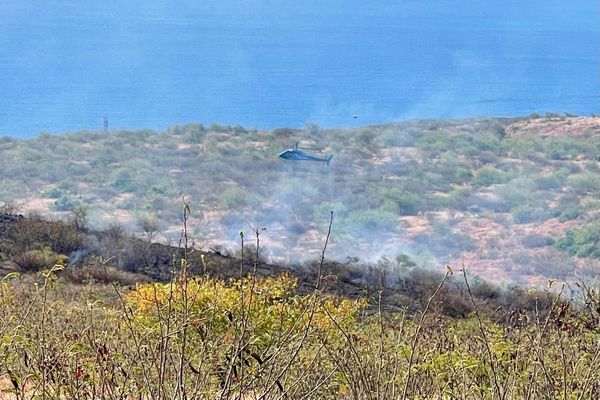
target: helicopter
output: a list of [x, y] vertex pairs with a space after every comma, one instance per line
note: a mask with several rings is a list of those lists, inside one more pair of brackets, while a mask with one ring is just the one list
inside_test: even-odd
[[299, 142], [296, 142], [295, 147], [285, 150], [277, 155], [282, 159], [294, 161], [313, 161], [326, 163], [328, 166], [333, 156], [334, 155], [329, 155], [328, 157], [324, 158], [317, 157], [306, 154], [306, 153], [298, 148]]

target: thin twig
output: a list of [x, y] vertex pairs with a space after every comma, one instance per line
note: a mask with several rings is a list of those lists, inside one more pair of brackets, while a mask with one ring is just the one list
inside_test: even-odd
[[329, 240], [331, 232], [331, 229], [333, 221], [334, 212], [330, 210], [330, 220], [329, 224], [328, 231], [325, 242], [322, 252], [318, 270], [316, 283], [315, 285], [315, 289], [319, 290], [322, 277], [322, 270], [324, 262], [325, 257], [325, 253]]
[[466, 273], [466, 268], [463, 266], [462, 270], [464, 279], [469, 296], [472, 304], [474, 308], [474, 312], [478, 321], [479, 328], [484, 342], [487, 354], [489, 359], [490, 365], [492, 372], [494, 385], [496, 393], [499, 399], [503, 399], [504, 397], [499, 386], [497, 376], [494, 357], [489, 345], [489, 344], [485, 330], [475, 302], [474, 297], [469, 284]]
[[447, 278], [453, 272], [448, 268], [443, 278], [432, 295], [428, 300], [425, 308], [421, 315], [420, 319], [411, 347], [411, 351], [409, 360], [407, 376], [403, 390], [402, 399], [406, 399], [409, 384], [411, 379], [412, 371], [412, 367], [414, 360], [414, 356], [416, 352], [416, 348], [424, 322], [425, 317], [428, 311], [433, 300], [441, 289]]

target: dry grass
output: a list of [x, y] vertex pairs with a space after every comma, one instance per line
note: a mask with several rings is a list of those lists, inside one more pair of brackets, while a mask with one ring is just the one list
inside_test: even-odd
[[[451, 272], [450, 268], [421, 312], [411, 319], [399, 313], [367, 312], [365, 301], [336, 299], [318, 289], [306, 295], [295, 294], [293, 278], [262, 279], [252, 274], [240, 281], [222, 282], [208, 278], [185, 278], [185, 262], [171, 283], [142, 285], [131, 291], [104, 284], [75, 285], [55, 276], [58, 271], [2, 281], [0, 301], [0, 350], [3, 399], [49, 398], [164, 399], [232, 399], [251, 398], [274, 399], [350, 399], [431, 398], [504, 399], [529, 398], [594, 398], [600, 395], [600, 371], [595, 367], [599, 359], [597, 296], [583, 299], [590, 306], [576, 311], [577, 301], [553, 295], [550, 312], [543, 314], [513, 312], [505, 325], [493, 323], [481, 312], [467, 319], [453, 319], [437, 314], [439, 294]], [[464, 294], [477, 310], [478, 304], [470, 290]], [[587, 295], [597, 293], [586, 287]]]

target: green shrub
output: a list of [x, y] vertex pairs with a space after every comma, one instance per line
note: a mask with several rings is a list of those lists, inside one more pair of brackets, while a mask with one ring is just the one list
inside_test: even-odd
[[542, 208], [533, 206], [528, 204], [518, 206], [512, 209], [512, 213], [514, 222], [518, 224], [526, 224], [536, 222], [541, 222], [546, 220], [550, 218], [551, 214], [546, 210]]
[[376, 209], [365, 210], [350, 212], [345, 222], [354, 234], [359, 235], [368, 235], [369, 231], [383, 232], [393, 230], [396, 226], [397, 216], [392, 213]]
[[499, 184], [508, 182], [511, 178], [511, 174], [507, 172], [498, 169], [492, 166], [484, 166], [475, 172], [475, 176], [473, 181], [476, 185], [483, 186], [488, 186], [494, 184]]
[[537, 200], [534, 192], [530, 189], [535, 186], [529, 178], [516, 178], [497, 189], [497, 193], [502, 200], [511, 208], [521, 206]]
[[79, 177], [84, 176], [90, 172], [91, 168], [89, 164], [85, 163], [73, 163], [71, 162], [66, 165], [61, 178], [68, 177]]
[[63, 191], [60, 189], [56, 187], [54, 187], [44, 191], [44, 196], [50, 198], [57, 199], [63, 196]]
[[581, 205], [579, 204], [578, 199], [572, 199], [569, 201], [562, 201], [554, 208], [550, 210], [553, 216], [558, 218], [560, 222], [564, 222], [576, 219], [582, 215], [584, 211]]
[[227, 133], [232, 131], [232, 130], [231, 126], [219, 124], [220, 123], [213, 123], [208, 130], [220, 133]]
[[543, 150], [543, 147], [541, 143], [538, 139], [527, 137], [521, 138], [507, 138], [502, 141], [503, 154], [504, 152], [507, 156], [516, 157], [525, 159], [533, 155], [537, 152]]
[[495, 135], [490, 133], [483, 133], [479, 134], [473, 135], [473, 145], [477, 148], [479, 152], [484, 151], [499, 152], [501, 148], [501, 142], [499, 138]]
[[314, 207], [313, 212], [314, 217], [315, 221], [319, 221], [327, 219], [330, 217], [330, 212], [333, 211], [335, 218], [345, 218], [348, 214], [348, 210], [346, 206], [340, 202], [323, 202]]
[[553, 160], [561, 160], [574, 158], [576, 155], [588, 152], [589, 146], [577, 139], [566, 137], [559, 137], [557, 138], [551, 138], [544, 142], [544, 151], [548, 157]]
[[448, 195], [444, 200], [448, 208], [459, 210], [465, 210], [468, 206], [468, 200], [472, 193], [472, 190], [469, 188], [464, 188], [460, 187], [458, 188], [454, 188]]
[[398, 213], [402, 215], [415, 215], [420, 208], [422, 201], [422, 196], [416, 193], [411, 192], [404, 188], [395, 187], [385, 189], [381, 192], [381, 196], [396, 205]]
[[114, 178], [112, 185], [117, 189], [127, 192], [135, 192], [138, 186], [131, 172], [127, 169], [119, 169], [113, 174]]
[[243, 189], [237, 186], [236, 186], [225, 189], [222, 193], [220, 197], [223, 205], [226, 209], [234, 209], [244, 207], [248, 204], [248, 200], [247, 195]]
[[396, 256], [394, 260], [399, 267], [403, 269], [409, 269], [415, 267], [417, 265], [407, 254], [401, 253]]
[[60, 197], [53, 203], [53, 208], [57, 211], [62, 211], [62, 212], [75, 210], [74, 209], [78, 206], [79, 206], [80, 202], [70, 196], [64, 195]]
[[459, 166], [449, 171], [449, 175], [447, 175], [448, 183], [458, 184], [462, 184], [470, 181], [473, 177], [473, 172], [468, 168]]
[[420, 137], [416, 143], [416, 146], [422, 149], [432, 153], [437, 154], [442, 152], [450, 148], [453, 148], [451, 139], [448, 134], [436, 132], [437, 133], [429, 133], [424, 135]]
[[436, 191], [441, 191], [445, 192], [450, 190], [450, 182], [442, 174], [432, 171], [426, 171], [423, 175], [423, 183], [426, 187]]
[[381, 137], [382, 144], [386, 147], [408, 147], [413, 146], [422, 135], [422, 132], [417, 130], [404, 130], [400, 131], [394, 130], [384, 133]]
[[470, 166], [466, 163], [460, 160], [460, 156], [454, 151], [446, 151], [440, 156], [439, 163], [434, 164], [435, 172], [442, 175], [447, 183], [464, 183], [472, 178], [472, 174], [470, 170]]
[[565, 185], [569, 172], [566, 168], [562, 168], [557, 171], [551, 174], [547, 175], [539, 175], [534, 178], [534, 183], [536, 188], [540, 190], [556, 190], [561, 188]]
[[579, 193], [582, 194], [594, 193], [600, 191], [600, 179], [595, 175], [588, 172], [569, 176], [566, 183]]
[[171, 181], [166, 179], [162, 179], [153, 184], [146, 193], [146, 196], [150, 196], [152, 197], [156, 196], [171, 197], [177, 195], [179, 191], [178, 190], [176, 185]]
[[585, 225], [582, 228], [574, 230], [569, 230], [565, 233], [564, 237], [559, 240], [557, 244], [558, 248], [578, 257], [588, 257], [600, 259], [600, 221], [595, 221]]

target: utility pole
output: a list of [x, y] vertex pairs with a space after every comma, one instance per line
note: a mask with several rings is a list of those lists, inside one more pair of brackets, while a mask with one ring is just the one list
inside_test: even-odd
[[103, 133], [108, 134], [109, 132], [109, 121], [107, 116], [106, 115], [103, 119]]

